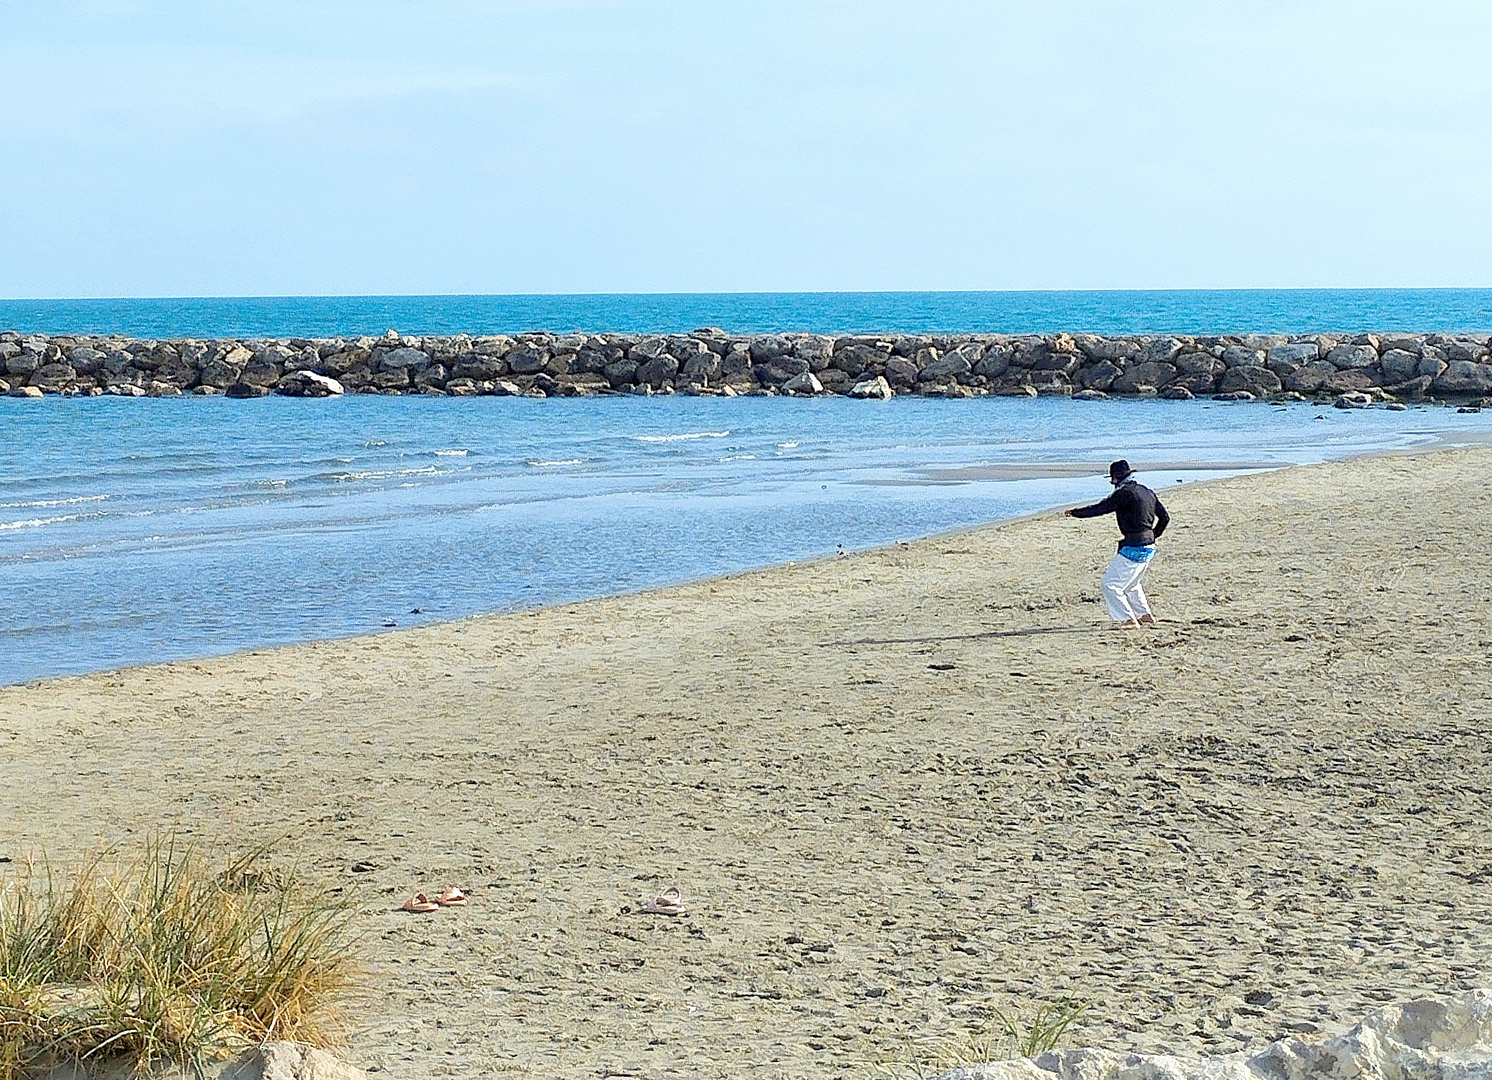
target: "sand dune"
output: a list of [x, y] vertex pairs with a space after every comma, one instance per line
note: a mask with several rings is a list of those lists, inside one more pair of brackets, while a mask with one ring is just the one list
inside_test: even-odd
[[[67, 856], [161, 826], [191, 832], [205, 843], [244, 843], [291, 831], [275, 851], [354, 896], [375, 989], [359, 1007], [354, 1062], [392, 1076], [866, 1076], [868, 1064], [909, 1059], [908, 1043], [972, 1030], [993, 1006], [1014, 1012], [1066, 995], [1092, 1004], [1071, 1044], [1216, 1052], [1259, 1046], [1286, 1031], [1342, 1030], [1374, 1004], [1479, 985], [1492, 936], [1492, 736], [1492, 451], [1475, 449], [1302, 468], [1165, 491], [1175, 522], [1151, 574], [1165, 627], [1136, 635], [1105, 632], [1095, 582], [1111, 551], [1110, 525], [1044, 517], [858, 555], [528, 614], [0, 689], [0, 856]], [[393, 911], [408, 893], [451, 883], [473, 894], [470, 908], [417, 917]], [[632, 912], [670, 883], [682, 885], [690, 911], [678, 919]]]

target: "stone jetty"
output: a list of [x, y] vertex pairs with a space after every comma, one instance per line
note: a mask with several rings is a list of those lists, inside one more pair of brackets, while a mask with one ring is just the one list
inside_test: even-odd
[[524, 333], [513, 335], [404, 335], [392, 330], [379, 337], [312, 339], [135, 340], [118, 337], [0, 333], [0, 391], [16, 396], [89, 395], [167, 396], [193, 394], [325, 396], [345, 393], [564, 396], [635, 394], [846, 396], [873, 400], [911, 394], [933, 397], [1010, 396], [1217, 398], [1228, 400], [1333, 400], [1345, 406], [1443, 399], [1463, 402], [1492, 395], [1492, 358], [1487, 335], [1362, 334], [1184, 336], [862, 334], [837, 336], [802, 333], [745, 336], [703, 329], [678, 335]]

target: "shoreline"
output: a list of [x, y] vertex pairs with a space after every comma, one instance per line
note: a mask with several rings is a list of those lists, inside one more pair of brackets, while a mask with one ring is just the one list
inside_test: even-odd
[[[1150, 582], [1165, 625], [1138, 635], [1106, 633], [1095, 589], [1112, 531], [1045, 514], [839, 557], [511, 615], [0, 689], [8, 813], [0, 829], [0, 857], [44, 851], [57, 862], [150, 828], [177, 829], [212, 850], [271, 838], [276, 861], [302, 866], [353, 901], [374, 991], [356, 1007], [352, 1062], [396, 1075], [708, 1076], [752, 1070], [818, 1077], [853, 1075], [976, 1035], [997, 1009], [1027, 1019], [1034, 1003], [1076, 996], [1091, 1003], [1070, 1044], [1220, 1052], [1350, 1022], [1376, 1003], [1484, 984], [1492, 928], [1477, 881], [1492, 856], [1485, 792], [1492, 789], [1492, 743], [1477, 723], [1492, 687], [1483, 654], [1492, 638], [1485, 447], [1276, 470], [1168, 491], [1174, 523]], [[426, 918], [394, 911], [409, 892], [459, 883], [473, 904]], [[674, 882], [683, 885], [687, 915], [673, 919], [636, 915], [640, 904]], [[1384, 577], [1363, 562], [1366, 550], [1401, 552]]]
[[[860, 547], [847, 548], [810, 557], [779, 559], [709, 574], [585, 596], [486, 609], [415, 624], [251, 644], [220, 651], [186, 654], [77, 671], [29, 676], [13, 682], [0, 681], [0, 691], [8, 687], [32, 687], [62, 679], [86, 678], [113, 672], [269, 653], [319, 644], [380, 639], [420, 629], [562, 609], [604, 600], [640, 596], [692, 585], [731, 581], [744, 575], [769, 574], [777, 570], [828, 563], [840, 557], [891, 551], [913, 544], [930, 543], [1040, 518], [1081, 500], [1070, 500], [1019, 513]], [[909, 487], [957, 486], [980, 481], [1012, 482], [1106, 476], [1107, 460], [919, 468], [919, 479], [849, 480], [850, 485]], [[1233, 474], [1186, 481], [1189, 486], [1215, 484], [1241, 476], [1295, 468], [1311, 468], [1314, 464], [1275, 460], [1171, 461], [1134, 458], [1137, 472], [1149, 475], [1196, 472]], [[1363, 460], [1381, 457], [1408, 457], [1492, 443], [1492, 433], [1465, 432], [1452, 435], [1440, 431], [1418, 445], [1363, 450], [1331, 461]], [[1162, 491], [1176, 489], [1168, 483]]]
[[1343, 407], [1431, 400], [1477, 401], [1492, 395], [1492, 340], [1485, 335], [1423, 333], [1183, 335], [1004, 334], [736, 335], [710, 327], [679, 336], [598, 333], [412, 336], [391, 330], [381, 337], [139, 340], [126, 337], [0, 333], [0, 392], [18, 398], [52, 394], [166, 397], [191, 394], [252, 398], [273, 394], [314, 398], [356, 393], [546, 397], [630, 393], [814, 396], [833, 393], [871, 401], [911, 394], [933, 397], [1068, 396], [1078, 399], [1157, 396], [1178, 399], [1334, 401]]
[[[783, 559], [721, 572], [566, 600], [552, 601], [474, 612], [406, 627], [394, 627], [266, 643], [228, 650], [149, 660], [85, 671], [28, 677], [16, 682], [0, 682], [0, 688], [34, 686], [60, 679], [82, 678], [109, 673], [244, 655], [258, 655], [311, 645], [381, 638], [410, 631], [486, 619], [511, 617], [580, 605], [602, 600], [638, 596], [690, 585], [731, 581], [744, 575], [767, 574], [792, 567], [822, 564], [839, 558], [894, 550], [911, 544], [935, 542], [1042, 517], [1058, 511], [1070, 501], [1015, 514], [862, 547], [844, 549], [809, 558]], [[1007, 482], [1106, 476], [1107, 461], [1079, 462], [1075, 461], [949, 468], [925, 467], [919, 479], [849, 480], [851, 485], [911, 487], [953, 486], [988, 480]], [[1147, 474], [1185, 472], [1211, 473], [1228, 472], [1236, 476], [1306, 466], [1277, 460], [1200, 462], [1154, 461], [1136, 457], [1136, 470]], [[1335, 460], [1428, 453], [1458, 445], [1442, 434], [1423, 446], [1371, 450]], [[1211, 485], [1233, 477], [1215, 476], [1187, 483]], [[1478, 440], [1473, 433], [1456, 437], [1478, 442], [1492, 441], [1492, 434]]]

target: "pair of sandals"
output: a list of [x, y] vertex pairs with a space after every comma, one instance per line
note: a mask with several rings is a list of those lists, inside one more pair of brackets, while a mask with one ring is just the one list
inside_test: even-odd
[[417, 913], [428, 913], [436, 911], [443, 907], [459, 907], [468, 905], [468, 898], [459, 888], [451, 886], [432, 900], [423, 893], [417, 893], [402, 904], [402, 910]]
[[674, 916], [682, 915], [685, 909], [680, 888], [675, 886], [667, 889], [653, 900], [644, 904], [640, 908], [640, 913]]

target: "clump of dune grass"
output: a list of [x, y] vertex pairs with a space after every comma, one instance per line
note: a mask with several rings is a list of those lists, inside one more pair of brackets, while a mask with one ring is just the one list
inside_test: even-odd
[[910, 1040], [904, 1060], [876, 1063], [875, 1071], [894, 1080], [924, 1080], [958, 1068], [1013, 1058], [1033, 1057], [1059, 1046], [1070, 1028], [1087, 1011], [1088, 1005], [1067, 999], [1037, 1004], [1027, 1020], [997, 1008], [987, 1007], [974, 1010], [983, 1018], [973, 1025], [951, 1033], [938, 1034]]
[[291, 1039], [321, 1045], [335, 1040], [340, 1029], [338, 1006], [351, 989], [355, 973], [348, 951], [348, 906], [312, 894], [291, 877], [254, 868], [262, 852], [252, 853], [216, 873], [197, 853], [168, 839], [150, 839], [136, 857], [100, 856], [88, 860], [71, 873], [29, 863], [0, 887], [0, 1080], [13, 1080], [56, 1061], [128, 1061], [141, 1074], [168, 1064], [200, 1076], [206, 1066], [241, 1047], [269, 1039]]

